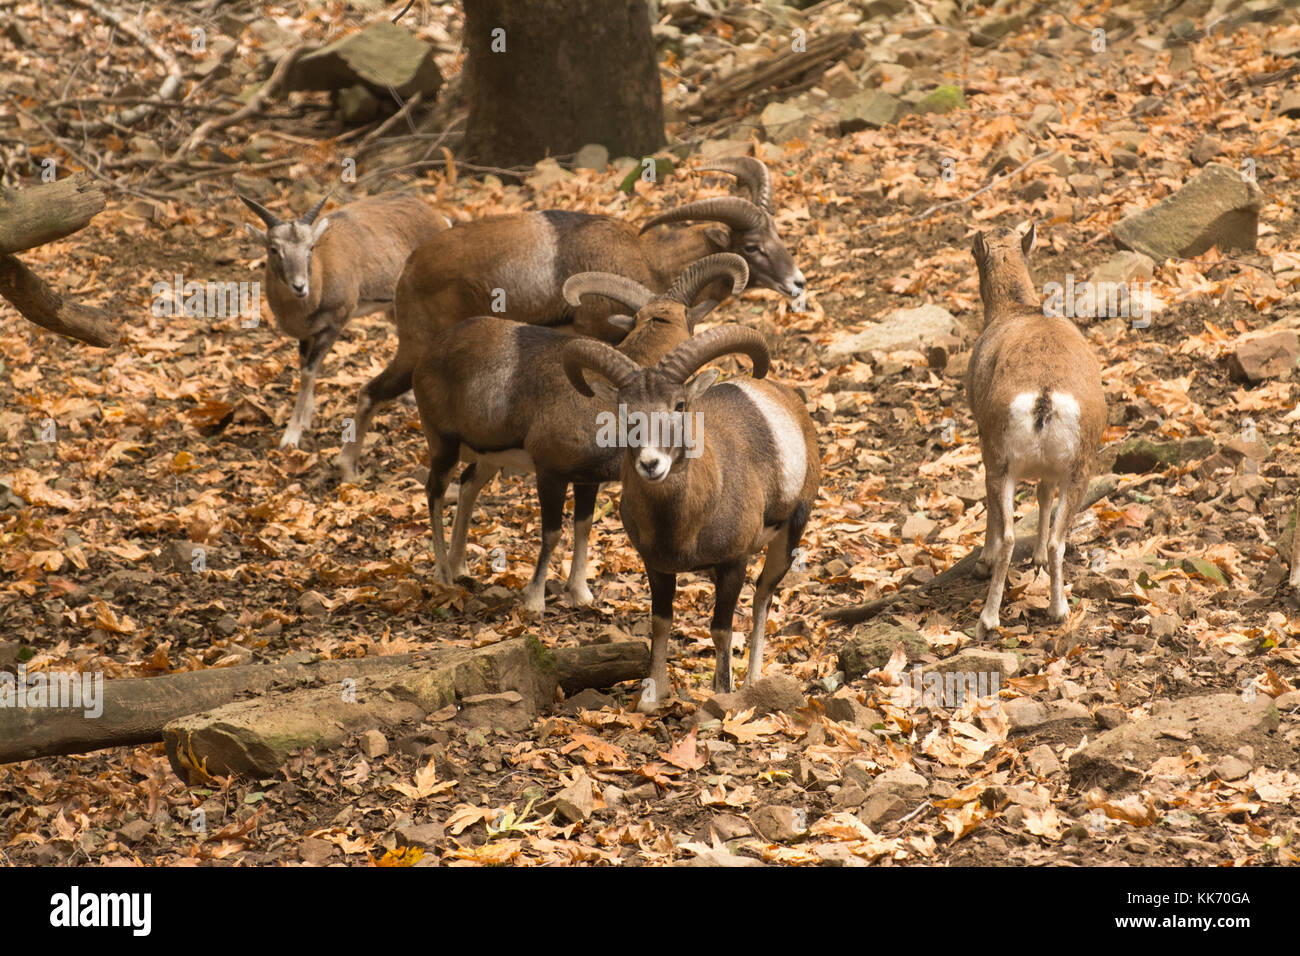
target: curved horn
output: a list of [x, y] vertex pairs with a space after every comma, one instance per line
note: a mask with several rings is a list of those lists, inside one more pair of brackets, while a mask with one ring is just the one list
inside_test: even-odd
[[736, 295], [748, 285], [749, 271], [746, 261], [734, 253], [718, 253], [699, 259], [682, 273], [664, 296], [689, 307], [704, 287], [720, 277], [730, 277], [732, 284], [731, 293]]
[[306, 213], [300, 218], [299, 222], [304, 225], [312, 225], [315, 220], [332, 194], [332, 190], [316, 204]]
[[716, 171], [728, 173], [736, 177], [738, 181], [748, 189], [756, 204], [769, 213], [773, 213], [772, 187], [769, 170], [761, 160], [753, 157], [728, 157], [715, 160], [708, 165], [700, 167], [700, 171]]
[[675, 348], [657, 364], [657, 369], [664, 375], [682, 384], [700, 368], [712, 360], [727, 354], [736, 353], [748, 355], [753, 363], [753, 378], [765, 377], [770, 364], [769, 352], [763, 335], [756, 330], [733, 324], [728, 324], [711, 329], [683, 343]]
[[569, 380], [581, 394], [591, 397], [594, 393], [583, 375], [583, 369], [590, 369], [607, 379], [617, 388], [621, 388], [642, 371], [641, 367], [625, 355], [606, 343], [591, 339], [576, 339], [566, 345], [562, 357], [562, 365]]
[[716, 197], [697, 201], [660, 213], [647, 220], [639, 229], [642, 233], [654, 226], [665, 223], [688, 220], [700, 220], [717, 221], [737, 229], [753, 229], [763, 224], [766, 214], [757, 206], [747, 200], [736, 197]]
[[626, 277], [610, 273], [598, 272], [584, 272], [572, 275], [564, 283], [562, 293], [569, 305], [576, 307], [581, 306], [581, 297], [588, 294], [601, 295], [614, 300], [634, 311], [639, 311], [655, 294], [639, 283]]
[[279, 225], [282, 221], [273, 213], [260, 204], [240, 194], [238, 198], [263, 221], [265, 225], [269, 228]]

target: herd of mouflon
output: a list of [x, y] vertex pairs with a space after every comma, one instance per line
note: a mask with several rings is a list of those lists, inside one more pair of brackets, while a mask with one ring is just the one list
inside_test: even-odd
[[[732, 622], [751, 556], [765, 552], [754, 590], [746, 685], [761, 676], [768, 611], [776, 588], [789, 570], [818, 493], [821, 469], [817, 431], [800, 394], [767, 376], [772, 362], [764, 334], [726, 323], [696, 333], [696, 326], [723, 300], [748, 288], [767, 288], [796, 300], [806, 293], [805, 278], [776, 228], [772, 178], [761, 160], [744, 157], [716, 161], [703, 170], [728, 173], [745, 193], [687, 203], [635, 225], [611, 217], [558, 210], [509, 214], [456, 224], [411, 193], [367, 197], [322, 215], [326, 199], [298, 219], [282, 219], [259, 203], [241, 197], [267, 228], [247, 227], [266, 246], [265, 291], [279, 329], [299, 341], [300, 389], [280, 446], [296, 446], [312, 423], [315, 378], [348, 319], [384, 309], [398, 326], [397, 354], [361, 391], [352, 432], [338, 463], [344, 481], [359, 482], [363, 443], [377, 408], [413, 390], [431, 459], [426, 487], [437, 573], [445, 584], [466, 575], [466, 543], [477, 494], [502, 469], [535, 474], [543, 530], [536, 568], [522, 595], [527, 611], [543, 612], [550, 559], [559, 541], [567, 489], [574, 494], [573, 558], [566, 592], [577, 606], [593, 601], [586, 579], [588, 542], [599, 485], [621, 482], [620, 519], [647, 572], [652, 620], [652, 664], [637, 706], [656, 711], [672, 694], [667, 658], [677, 574], [709, 571], [714, 581], [715, 692], [731, 692]], [[985, 316], [969, 362], [965, 389], [977, 426], [986, 484], [987, 535], [977, 567], [990, 581], [975, 637], [996, 629], [1013, 548], [1014, 493], [1020, 481], [1036, 481], [1041, 516], [1032, 562], [1051, 576], [1047, 619], [1060, 622], [1068, 612], [1062, 561], [1071, 524], [1084, 498], [1107, 416], [1098, 356], [1069, 318], [1045, 314], [1027, 264], [1037, 236], [1032, 224], [1022, 233], [1004, 226], [974, 233], [972, 248]], [[443, 507], [454, 469], [463, 462], [449, 547], [443, 527]], [[748, 358], [751, 371], [724, 378], [709, 364], [728, 355]]]

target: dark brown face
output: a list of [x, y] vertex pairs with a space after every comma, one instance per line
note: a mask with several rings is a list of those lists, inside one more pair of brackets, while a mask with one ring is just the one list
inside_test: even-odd
[[796, 298], [806, 290], [806, 280], [778, 233], [772, 216], [765, 216], [763, 224], [751, 229], [733, 229], [729, 251], [742, 256], [746, 261], [750, 272], [749, 286], [772, 289], [792, 298]]
[[678, 383], [650, 368], [616, 392], [609, 388], [603, 403], [617, 418], [619, 439], [625, 450], [627, 464], [638, 478], [650, 484], [657, 484], [667, 479], [682, 462], [699, 454], [703, 437], [701, 416], [690, 408], [694, 400], [713, 383], [718, 373], [713, 370], [705, 371], [686, 386]]

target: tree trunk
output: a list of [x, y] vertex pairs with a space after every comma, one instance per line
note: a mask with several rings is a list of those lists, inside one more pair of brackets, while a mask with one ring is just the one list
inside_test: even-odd
[[653, 152], [664, 143], [661, 87], [646, 0], [465, 0], [466, 83], [469, 101], [465, 148], [469, 160], [500, 166], [529, 165], [549, 155], [571, 154], [590, 142], [606, 146], [611, 156], [642, 156]]

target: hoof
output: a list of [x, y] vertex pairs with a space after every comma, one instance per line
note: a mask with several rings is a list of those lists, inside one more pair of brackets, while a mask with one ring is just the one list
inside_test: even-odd
[[575, 606], [581, 607], [590, 605], [595, 602], [593, 595], [589, 588], [584, 584], [581, 588], [571, 587], [567, 589]]
[[973, 572], [974, 576], [978, 578], [987, 579], [991, 577], [992, 571], [991, 563], [987, 563], [980, 559], [975, 564]]

